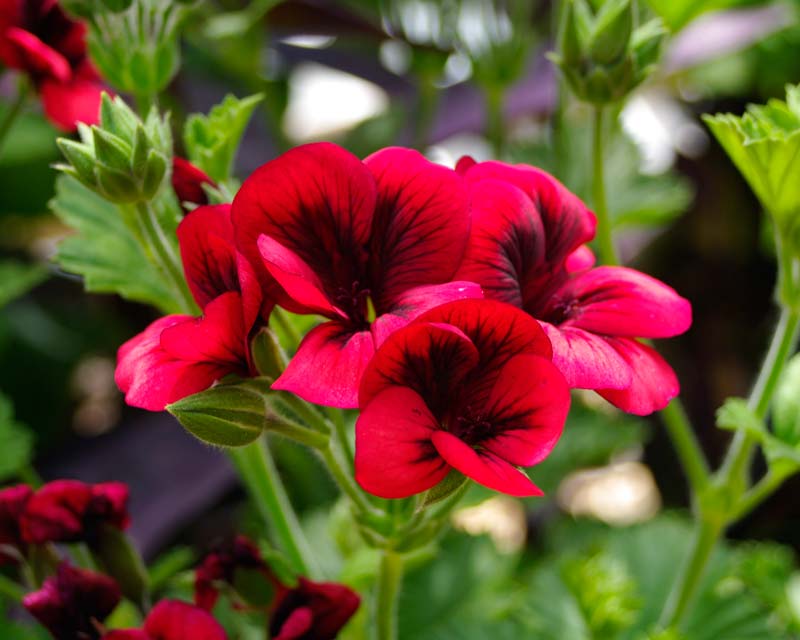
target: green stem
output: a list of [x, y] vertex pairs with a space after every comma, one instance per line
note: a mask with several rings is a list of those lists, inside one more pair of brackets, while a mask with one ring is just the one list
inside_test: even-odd
[[1, 150], [13, 125], [20, 114], [29, 94], [29, 88], [27, 83], [21, 83], [16, 97], [14, 101], [10, 106], [5, 116], [0, 124], [0, 150]]
[[596, 106], [594, 112], [593, 137], [593, 172], [592, 195], [594, 210], [597, 217], [597, 244], [600, 263], [607, 265], [618, 265], [619, 261], [613, 241], [611, 223], [606, 200], [604, 172], [604, 111], [602, 106]]
[[143, 238], [157, 267], [166, 279], [176, 295], [178, 303], [182, 311], [186, 313], [196, 313], [197, 307], [186, 283], [182, 268], [173, 246], [166, 236], [157, 218], [153, 208], [148, 202], [140, 202], [136, 204], [137, 218], [139, 222]]
[[739, 502], [734, 516], [732, 520], [737, 521], [742, 519], [774, 493], [783, 483], [786, 480], [787, 474], [775, 472], [771, 470], [748, 491]]
[[26, 593], [26, 592], [23, 586], [18, 584], [3, 574], [0, 574], [0, 595], [4, 596], [13, 601], [18, 603], [21, 602]]
[[434, 120], [438, 103], [439, 95], [435, 83], [435, 78], [423, 73], [419, 79], [419, 97], [416, 115], [414, 119], [415, 124], [414, 139], [414, 147], [419, 150], [423, 150], [427, 146], [430, 136], [430, 130]]
[[401, 555], [392, 549], [384, 549], [382, 555], [376, 590], [376, 640], [394, 640], [398, 639], [397, 618], [398, 598], [401, 586], [403, 570], [403, 561]]
[[253, 501], [267, 525], [273, 529], [280, 545], [289, 558], [297, 571], [303, 575], [314, 577], [320, 574], [313, 562], [310, 547], [293, 509], [265, 441], [261, 438], [248, 446], [229, 449], [229, 453]]
[[503, 88], [493, 85], [485, 87], [486, 113], [486, 133], [492, 148], [493, 155], [495, 159], [502, 159], [505, 151], [506, 136], [504, 116], [503, 112], [504, 94]]
[[327, 447], [320, 449], [320, 453], [336, 483], [340, 488], [351, 500], [358, 509], [365, 513], [377, 515], [376, 510], [354, 479], [352, 469], [352, 464], [347, 457], [336, 438], [331, 438]]
[[710, 475], [709, 467], [682, 403], [677, 397], [661, 411], [661, 416], [687, 477], [691, 491], [695, 496], [707, 485]]

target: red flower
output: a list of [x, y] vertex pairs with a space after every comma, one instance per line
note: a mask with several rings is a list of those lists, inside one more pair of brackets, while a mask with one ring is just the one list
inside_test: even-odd
[[20, 518], [34, 491], [26, 485], [17, 485], [0, 490], [0, 565], [7, 564], [16, 564], [19, 560], [19, 554], [24, 552], [26, 545], [20, 529]]
[[146, 619], [142, 629], [116, 630], [107, 633], [103, 636], [103, 640], [226, 640], [227, 636], [222, 626], [207, 612], [200, 608], [178, 600], [163, 600], [153, 607]]
[[61, 563], [58, 568], [56, 575], [47, 579], [40, 590], [30, 593], [23, 598], [23, 605], [39, 622], [47, 628], [56, 640], [96, 639], [100, 637], [98, 629], [101, 622], [114, 610], [121, 598], [119, 587], [111, 578], [101, 574], [73, 567], [66, 563]]
[[171, 182], [178, 199], [185, 212], [184, 201], [199, 206], [208, 204], [208, 197], [202, 187], [203, 183], [212, 186], [216, 186], [213, 180], [199, 168], [183, 158], [175, 156], [173, 162]]
[[547, 456], [560, 436], [570, 403], [568, 384], [551, 361], [551, 345], [537, 322], [511, 306], [489, 301], [459, 301], [429, 311], [406, 328], [393, 334], [379, 349], [364, 376], [360, 392], [361, 413], [356, 424], [356, 478], [364, 490], [384, 498], [403, 498], [428, 490], [441, 481], [452, 468], [491, 489], [518, 496], [542, 495], [540, 491], [518, 467], [535, 465]]
[[480, 296], [479, 288], [470, 282], [450, 282], [461, 261], [470, 228], [465, 184], [455, 172], [431, 163], [415, 151], [397, 148], [381, 150], [363, 161], [329, 142], [299, 146], [260, 168], [246, 180], [234, 200], [232, 213], [238, 246], [257, 270], [267, 297], [294, 313], [323, 315], [330, 320], [310, 331], [274, 388], [291, 391], [313, 403], [343, 407], [356, 407], [360, 379], [377, 346], [392, 332], [426, 310], [449, 300]]
[[27, 543], [40, 544], [48, 542], [65, 542], [86, 541], [91, 544], [95, 539], [101, 525], [109, 524], [120, 529], [126, 528], [129, 521], [127, 510], [128, 489], [125, 484], [117, 482], [102, 483], [93, 485], [74, 480], [59, 480], [49, 483], [40, 489], [29, 499], [20, 519], [21, 536]]
[[282, 592], [270, 617], [270, 633], [273, 640], [333, 640], [359, 607], [360, 599], [358, 595], [346, 586], [333, 583], [315, 583], [300, 576], [297, 587]]
[[572, 387], [594, 389], [624, 411], [644, 415], [664, 407], [680, 391], [673, 369], [652, 349], [635, 338], [664, 338], [685, 332], [691, 323], [691, 306], [670, 287], [635, 270], [622, 267], [591, 268], [593, 257], [581, 246], [593, 235], [593, 215], [555, 179], [536, 169], [493, 162], [474, 164], [460, 163], [471, 191], [473, 222], [469, 246], [457, 277], [475, 281], [483, 287], [486, 297], [515, 305], [539, 320], [553, 343], [553, 360]]
[[1, 0], [0, 5], [0, 58], [7, 66], [27, 73], [39, 91], [46, 115], [57, 126], [68, 131], [74, 130], [78, 121], [96, 125], [99, 118], [100, 96], [105, 87], [87, 57], [85, 41], [85, 26], [67, 16], [55, 0]]
[[247, 376], [251, 372], [249, 341], [250, 334], [259, 316], [268, 317], [270, 305], [262, 304], [260, 288], [248, 263], [234, 248], [229, 205], [199, 207], [183, 220], [177, 229], [185, 272], [190, 289], [204, 315], [198, 318], [186, 315], [170, 315], [153, 322], [146, 330], [120, 346], [115, 377], [118, 386], [125, 393], [128, 404], [154, 411], [163, 410], [166, 405], [212, 386], [215, 382], [229, 374]]

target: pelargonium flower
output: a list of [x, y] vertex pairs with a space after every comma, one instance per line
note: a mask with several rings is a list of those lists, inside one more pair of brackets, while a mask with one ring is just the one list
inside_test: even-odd
[[549, 340], [535, 319], [509, 305], [483, 299], [449, 303], [427, 312], [410, 325], [390, 336], [377, 352], [364, 375], [360, 391], [361, 413], [356, 424], [355, 477], [364, 490], [384, 498], [404, 498], [433, 488], [454, 468], [484, 486], [515, 496], [541, 495], [541, 491], [518, 467], [535, 465], [547, 456], [560, 437], [570, 403], [569, 389], [563, 376], [550, 360], [552, 353]]
[[41, 589], [26, 595], [21, 603], [41, 624], [47, 628], [56, 640], [95, 640], [101, 636], [98, 629], [100, 623], [115, 609], [121, 598], [119, 587], [113, 579], [101, 574], [73, 567], [66, 563], [61, 563], [55, 575], [46, 579]]
[[178, 156], [174, 156], [172, 169], [171, 184], [182, 207], [186, 211], [184, 206], [186, 202], [199, 206], [208, 205], [208, 197], [202, 185], [207, 184], [213, 187], [215, 183], [205, 172], [187, 160]]
[[673, 337], [687, 330], [691, 322], [691, 305], [666, 284], [627, 267], [591, 267], [594, 259], [582, 246], [594, 234], [594, 215], [550, 175], [531, 167], [493, 162], [475, 163], [467, 158], [458, 165], [470, 187], [473, 220], [469, 245], [457, 277], [474, 281], [482, 286], [486, 297], [517, 306], [541, 322], [553, 344], [553, 361], [562, 371], [571, 387], [592, 389], [626, 412], [644, 415], [663, 408], [680, 391], [677, 379], [671, 368], [654, 350], [636, 339]]
[[98, 120], [100, 99], [104, 86], [87, 56], [85, 40], [85, 26], [67, 16], [55, 0], [3, 0], [0, 4], [0, 59], [8, 67], [26, 72], [39, 92], [46, 116], [57, 126], [68, 131], [76, 130], [77, 122], [96, 124]]
[[127, 510], [128, 488], [124, 483], [110, 482], [91, 485], [75, 480], [58, 480], [46, 484], [30, 497], [20, 518], [20, 527], [23, 541], [34, 544], [42, 544], [48, 542], [66, 542], [85, 541], [91, 544], [95, 540], [101, 526], [107, 524], [124, 530], [130, 523]]
[[469, 214], [465, 182], [454, 171], [431, 163], [413, 149], [387, 148], [361, 161], [345, 150], [328, 142], [299, 146], [257, 169], [244, 183], [233, 202], [232, 214], [238, 247], [255, 267], [267, 297], [293, 313], [321, 315], [329, 319], [308, 334], [274, 388], [291, 391], [309, 401], [329, 406], [354, 407], [358, 405], [358, 385], [368, 362], [385, 337], [431, 307], [456, 299], [480, 297], [479, 287], [469, 282], [450, 282], [461, 261], [469, 231]]
[[4, 564], [16, 564], [26, 547], [20, 527], [20, 518], [25, 509], [28, 502], [33, 494], [33, 490], [26, 485], [16, 485], [0, 490], [0, 566]]
[[201, 608], [178, 600], [163, 600], [154, 606], [147, 616], [142, 629], [113, 630], [103, 635], [102, 640], [227, 640], [227, 636], [223, 628], [208, 612]]
[[125, 393], [127, 404], [153, 411], [163, 410], [166, 405], [210, 387], [217, 381], [230, 374], [246, 376], [252, 371], [249, 342], [251, 332], [259, 317], [268, 317], [270, 306], [262, 303], [261, 291], [251, 267], [234, 246], [229, 205], [199, 207], [182, 221], [177, 230], [184, 269], [189, 287], [203, 314], [199, 319], [188, 315], [170, 315], [159, 319], [120, 347], [115, 377], [118, 387]]

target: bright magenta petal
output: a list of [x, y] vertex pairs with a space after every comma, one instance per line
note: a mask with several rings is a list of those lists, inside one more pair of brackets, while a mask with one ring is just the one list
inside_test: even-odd
[[375, 290], [371, 292], [377, 309], [388, 310], [407, 289], [419, 286], [443, 283], [451, 280], [459, 265], [468, 239], [470, 220], [466, 185], [463, 178], [450, 169], [430, 162], [415, 150], [389, 147], [372, 155], [363, 162], [376, 178], [378, 197], [371, 235], [370, 254], [370, 279]]
[[545, 323], [541, 324], [551, 341], [553, 349], [553, 362], [563, 375], [571, 388], [590, 389], [626, 389], [631, 385], [632, 375], [629, 364], [609, 342], [606, 338], [574, 327], [558, 327]]
[[565, 264], [566, 270], [570, 273], [577, 273], [592, 268], [596, 262], [596, 258], [590, 247], [587, 245], [583, 245], [574, 251], [568, 256]]
[[310, 402], [327, 406], [346, 408], [358, 407], [358, 390], [362, 375], [375, 351], [373, 339], [369, 331], [357, 331], [337, 321], [329, 321], [316, 327], [306, 335], [295, 354], [280, 377], [273, 384], [274, 389], [290, 391]]
[[659, 281], [635, 270], [623, 267], [597, 267], [576, 275], [553, 295], [550, 307], [544, 314], [545, 319], [560, 315], [564, 316], [557, 324], [575, 326], [598, 334], [652, 338], [670, 337], [685, 332], [691, 324], [691, 305], [670, 287]]
[[514, 496], [523, 497], [540, 496], [544, 493], [520, 470], [488, 450], [477, 452], [464, 442], [454, 435], [445, 431], [439, 430], [432, 433], [432, 441], [437, 451], [447, 463], [475, 481], [491, 489]]
[[403, 498], [425, 491], [436, 485], [447, 475], [449, 468], [437, 453], [431, 443], [431, 438], [437, 427], [436, 421], [421, 397], [412, 390], [404, 387], [389, 387], [373, 398], [363, 409], [356, 423], [355, 475], [358, 482], [365, 491], [384, 498]]
[[511, 359], [503, 368], [490, 394], [486, 410], [488, 419], [497, 434], [481, 442], [481, 446], [514, 465], [531, 466], [543, 460], [553, 448], [561, 435], [570, 405], [570, 392], [564, 377], [550, 361], [536, 356], [518, 356]]
[[232, 217], [236, 233], [237, 245], [265, 281], [268, 297], [276, 299], [281, 305], [292, 302], [263, 266], [257, 243], [260, 235], [267, 235], [299, 256], [319, 276], [329, 293], [344, 286], [348, 291], [355, 281], [362, 277], [366, 267], [367, 251], [376, 200], [376, 189], [374, 177], [359, 159], [332, 143], [314, 143], [295, 148], [259, 168], [244, 182], [233, 202]]
[[227, 636], [222, 626], [207, 612], [200, 608], [178, 600], [162, 600], [151, 610], [146, 619], [144, 629], [148, 636], [154, 640], [227, 640]]
[[633, 374], [632, 384], [625, 390], [602, 390], [597, 392], [614, 405], [626, 412], [638, 415], [646, 415], [662, 409], [679, 394], [680, 388], [676, 375], [667, 362], [653, 349], [632, 339], [620, 338], [607, 339], [629, 364]]
[[265, 266], [272, 276], [295, 304], [289, 307], [293, 312], [307, 314], [318, 314], [335, 317], [344, 315], [332, 304], [324, 291], [324, 286], [317, 274], [295, 253], [267, 235], [262, 235], [258, 241], [258, 247]]

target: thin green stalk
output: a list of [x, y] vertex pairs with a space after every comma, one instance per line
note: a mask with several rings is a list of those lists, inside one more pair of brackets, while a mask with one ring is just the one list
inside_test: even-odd
[[352, 464], [341, 449], [336, 438], [331, 438], [327, 447], [320, 449], [320, 453], [336, 483], [361, 512], [377, 515], [377, 511], [356, 482], [351, 471]]
[[296, 570], [303, 575], [318, 577], [320, 572], [314, 562], [310, 547], [292, 507], [271, 455], [263, 438], [245, 447], [229, 449], [229, 454], [262, 518], [274, 531], [280, 546], [290, 559]]
[[27, 83], [20, 83], [19, 89], [16, 97], [14, 101], [10, 106], [8, 111], [0, 124], [0, 150], [1, 150], [13, 125], [20, 114], [29, 94], [29, 87]]
[[769, 471], [766, 475], [759, 480], [742, 498], [738, 505], [732, 520], [737, 521], [745, 517], [754, 509], [762, 503], [778, 489], [781, 487], [787, 476], [786, 474]]
[[4, 596], [13, 601], [18, 603], [21, 602], [26, 593], [26, 592], [23, 586], [18, 584], [3, 574], [0, 574], [0, 595]]
[[661, 411], [661, 416], [687, 477], [691, 491], [695, 496], [707, 485], [710, 475], [709, 467], [682, 403], [677, 397]]
[[166, 279], [176, 295], [177, 300], [182, 310], [186, 313], [196, 313], [197, 307], [187, 285], [180, 262], [171, 243], [166, 236], [157, 218], [153, 208], [148, 202], [140, 202], [136, 204], [137, 217], [144, 240], [156, 265]]
[[415, 125], [414, 138], [414, 147], [419, 150], [424, 149], [428, 144], [430, 137], [430, 132], [439, 102], [439, 93], [435, 83], [435, 78], [424, 74], [419, 79], [419, 87], [418, 85], [419, 96], [417, 110], [414, 120]]
[[349, 437], [343, 410], [338, 408], [329, 408], [328, 413], [330, 420], [333, 424], [335, 437], [339, 440], [339, 444], [343, 452], [352, 464], [354, 457]]
[[597, 234], [598, 251], [600, 262], [606, 265], [618, 265], [619, 261], [613, 241], [611, 221], [608, 210], [605, 189], [604, 166], [604, 108], [596, 105], [594, 112], [592, 160], [593, 166], [592, 198], [595, 213], [598, 221]]
[[492, 148], [494, 158], [499, 160], [504, 156], [506, 143], [506, 138], [505, 121], [503, 112], [504, 96], [505, 93], [502, 87], [492, 85], [486, 87], [484, 91], [486, 103], [486, 133]]
[[398, 598], [402, 582], [403, 566], [403, 560], [400, 554], [391, 549], [384, 549], [382, 555], [376, 590], [376, 640], [396, 640], [398, 636], [397, 620]]

